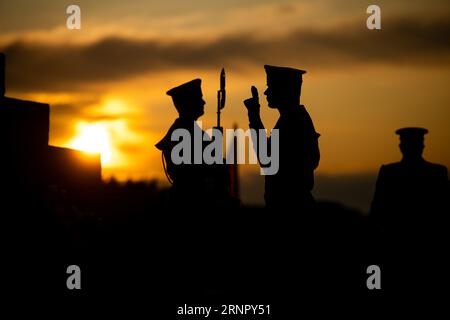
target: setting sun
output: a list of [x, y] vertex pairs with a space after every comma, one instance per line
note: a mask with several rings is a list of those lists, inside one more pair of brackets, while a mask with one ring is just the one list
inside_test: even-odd
[[102, 164], [111, 162], [111, 147], [109, 135], [107, 130], [105, 126], [101, 124], [97, 124], [79, 123], [77, 126], [77, 135], [70, 144], [72, 148], [88, 152], [93, 152], [101, 154], [101, 158]]

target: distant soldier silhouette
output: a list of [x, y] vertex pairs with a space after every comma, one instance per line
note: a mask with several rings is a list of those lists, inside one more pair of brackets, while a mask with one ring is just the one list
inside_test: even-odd
[[[304, 106], [300, 104], [300, 99], [302, 83], [302, 76], [306, 71], [290, 68], [264, 65], [267, 76], [267, 88], [265, 93], [269, 107], [279, 110], [280, 116], [274, 128], [279, 130], [279, 171], [274, 175], [265, 175], [265, 201], [267, 207], [276, 209], [283, 207], [288, 208], [309, 210], [313, 208], [315, 201], [311, 194], [314, 184], [314, 170], [318, 167], [320, 156], [318, 141], [319, 135], [316, 131], [309, 115]], [[252, 87], [252, 98], [245, 100], [244, 103], [248, 111], [250, 127], [257, 130], [264, 128], [260, 115], [260, 107], [257, 88]]]
[[[202, 138], [205, 133], [198, 125], [195, 121], [204, 114], [204, 107], [205, 103], [201, 88], [201, 79], [195, 79], [169, 90], [166, 94], [172, 97], [173, 103], [179, 114], [179, 116], [172, 125], [162, 140], [155, 145], [157, 149], [162, 150], [164, 168], [169, 180], [172, 184], [170, 195], [170, 205], [176, 207], [185, 208], [195, 208], [199, 209], [203, 208], [212, 209], [209, 205], [219, 205], [226, 201], [228, 183], [227, 178], [228, 178], [225, 166], [217, 165], [194, 164], [194, 131], [197, 130], [201, 132]], [[189, 131], [191, 139], [191, 164], [174, 164], [171, 156], [172, 150], [179, 141], [172, 141], [171, 136], [176, 129], [184, 129]], [[205, 140], [202, 145], [201, 153], [210, 142]]]
[[415, 225], [433, 221], [447, 213], [446, 209], [448, 198], [448, 174], [445, 166], [428, 162], [422, 156], [424, 145], [424, 136], [429, 130], [422, 128], [403, 128], [396, 131], [400, 138], [400, 147], [403, 157], [400, 162], [384, 165], [380, 168], [374, 196], [371, 208], [371, 215], [378, 226], [385, 230], [407, 225], [411, 223]]

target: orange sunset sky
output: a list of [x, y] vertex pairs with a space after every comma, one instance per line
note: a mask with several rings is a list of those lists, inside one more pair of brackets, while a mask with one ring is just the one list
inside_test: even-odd
[[[450, 166], [450, 86], [450, 2], [436, 0], [362, 1], [300, 0], [296, 1], [246, 0], [88, 1], [0, 1], [0, 50], [7, 55], [7, 96], [49, 103], [51, 107], [50, 144], [102, 152], [103, 178], [114, 176], [120, 180], [156, 178], [165, 181], [160, 155], [153, 145], [160, 139], [176, 117], [176, 112], [165, 92], [172, 87], [197, 77], [202, 78], [206, 107], [202, 127], [209, 128], [216, 124], [216, 98], [220, 69], [224, 66], [227, 74], [227, 104], [222, 114], [223, 127], [231, 127], [235, 123], [247, 129], [246, 110], [241, 102], [250, 95], [250, 85], [257, 85], [261, 95], [265, 88], [264, 64], [289, 66], [308, 70], [303, 82], [302, 102], [308, 110], [319, 133], [322, 158], [317, 174], [319, 196], [338, 199], [366, 210], [377, 170], [381, 164], [399, 160], [398, 139], [394, 133], [397, 128], [407, 126], [422, 126], [431, 130], [426, 139], [425, 159]], [[240, 169], [243, 199], [249, 203], [261, 203], [263, 180], [256, 165], [245, 165]], [[347, 195], [333, 193], [324, 181], [355, 181], [366, 180], [364, 199], [356, 200]], [[372, 3], [381, 7], [382, 30], [368, 30], [366, 26], [366, 9]], [[67, 30], [66, 25], [66, 9], [72, 3], [81, 7], [81, 30]], [[275, 124], [278, 113], [267, 108], [266, 101], [262, 100], [262, 116], [268, 129]]]

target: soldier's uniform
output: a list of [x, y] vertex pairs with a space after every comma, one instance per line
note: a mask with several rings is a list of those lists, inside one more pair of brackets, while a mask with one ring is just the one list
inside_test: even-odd
[[[282, 207], [293, 208], [311, 209], [314, 204], [314, 199], [311, 194], [314, 184], [314, 170], [318, 167], [320, 156], [318, 141], [319, 136], [307, 111], [303, 105], [297, 105], [282, 113], [274, 128], [279, 130], [279, 170], [275, 175], [265, 175], [265, 196], [266, 206], [270, 208], [278, 208]], [[290, 68], [265, 65], [268, 87], [275, 86], [296, 90], [300, 95], [302, 80], [302, 76], [306, 71]], [[249, 114], [250, 127], [254, 129], [264, 128], [259, 114], [255, 115]], [[269, 137], [268, 146], [272, 145]]]
[[428, 130], [421, 128], [404, 128], [396, 131], [400, 138], [400, 148], [404, 157], [400, 162], [384, 165], [380, 168], [370, 214], [376, 232], [374, 239], [371, 259], [381, 265], [388, 271], [383, 279], [390, 291], [397, 295], [414, 294], [418, 292], [434, 292], [441, 287], [442, 277], [448, 269], [445, 255], [447, 242], [441, 239], [447, 232], [446, 216], [448, 212], [448, 175], [446, 166], [431, 163], [423, 159], [424, 137]]
[[423, 159], [421, 155], [423, 147], [424, 135], [429, 131], [422, 128], [405, 128], [395, 131], [400, 137], [403, 154], [413, 147], [418, 156], [413, 158], [406, 156], [400, 162], [384, 165], [380, 168], [376, 185], [376, 189], [371, 208], [371, 216], [381, 228], [396, 227], [410, 223], [418, 224], [436, 219], [443, 215], [448, 199], [448, 175], [446, 166], [431, 163]]
[[[181, 110], [184, 108], [198, 108], [199, 100], [203, 105], [201, 86], [201, 79], [196, 79], [171, 89], [166, 94], [171, 96], [180, 115], [174, 122], [162, 140], [155, 145], [157, 149], [161, 150], [166, 173], [172, 184], [170, 192], [170, 205], [182, 208], [194, 207], [199, 208], [204, 207], [210, 209], [209, 205], [219, 205], [226, 201], [228, 182], [228, 177], [225, 165], [220, 165], [194, 164], [194, 141], [195, 131], [200, 132], [202, 138], [205, 133], [191, 117], [183, 116], [190, 110]], [[179, 142], [171, 139], [172, 133], [178, 129], [184, 129], [189, 132], [191, 139], [191, 159], [190, 164], [183, 163], [179, 164], [174, 163], [171, 156], [172, 150]], [[201, 153], [210, 142], [211, 141], [202, 141]]]

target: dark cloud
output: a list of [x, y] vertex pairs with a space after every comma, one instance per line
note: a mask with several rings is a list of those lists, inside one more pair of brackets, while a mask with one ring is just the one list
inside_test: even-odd
[[117, 148], [122, 152], [126, 154], [138, 154], [144, 152], [146, 148], [146, 146], [140, 145], [141, 144], [126, 142], [128, 143], [122, 143], [118, 144]]
[[59, 103], [51, 105], [51, 115], [56, 114], [60, 117], [66, 117], [81, 116], [85, 113], [83, 107], [67, 103]]
[[168, 43], [162, 39], [153, 39], [145, 41], [125, 38], [108, 38], [86, 45], [55, 45], [18, 42], [11, 43], [2, 49], [7, 55], [8, 66], [7, 71], [9, 89], [22, 91], [35, 90], [64, 91], [80, 89], [87, 84], [125, 79], [139, 74], [180, 69], [207, 69], [225, 65], [237, 68], [268, 63], [296, 65], [308, 68], [337, 68], [370, 63], [420, 65], [429, 65], [450, 64], [450, 18], [446, 17], [423, 20], [411, 17], [383, 19], [382, 30], [367, 30], [364, 19], [355, 24], [341, 25], [329, 30], [318, 30], [308, 29], [294, 30], [282, 36], [270, 37], [259, 34], [232, 34], [223, 36], [213, 41], [193, 40], [186, 41], [182, 40]]
[[60, 118], [69, 118], [80, 117], [84, 118], [87, 116], [92, 116], [92, 112], [89, 112], [90, 107], [94, 101], [90, 102], [80, 101], [75, 104], [73, 103], [59, 103], [51, 104], [51, 115]]
[[98, 103], [99, 100], [89, 100], [85, 101], [81, 101], [75, 105], [71, 103], [58, 103], [51, 105], [51, 113], [52, 117], [60, 119], [67, 118], [71, 119], [76, 118], [83, 118], [83, 120], [95, 122], [100, 121], [110, 121], [119, 120], [124, 118], [124, 114], [112, 115], [105, 112], [100, 112], [98, 111], [92, 112], [92, 105]]

